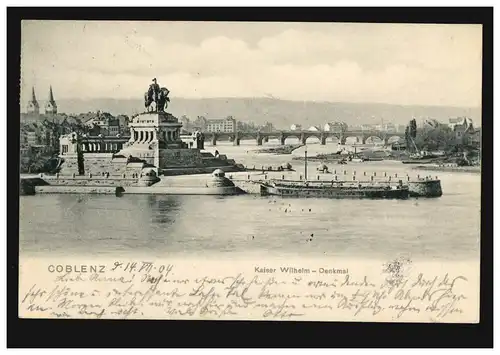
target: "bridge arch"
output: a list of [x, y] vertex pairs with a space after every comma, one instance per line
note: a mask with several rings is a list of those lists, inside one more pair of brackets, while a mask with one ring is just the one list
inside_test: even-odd
[[331, 136], [327, 136], [326, 141], [327, 145], [329, 143], [337, 144], [340, 144], [341, 142], [341, 137], [340, 137], [333, 135], [329, 135]]
[[301, 138], [300, 134], [292, 134], [290, 135], [285, 135], [284, 138], [284, 142], [286, 145], [288, 140], [288, 144], [296, 144], [300, 143], [300, 138]]
[[390, 144], [394, 143], [399, 142], [399, 143], [403, 141], [402, 137], [398, 136], [389, 136], [387, 139], [387, 144]]
[[384, 139], [376, 135], [369, 135], [371, 136], [367, 136], [364, 140], [364, 143], [367, 144], [371, 144], [384, 143]]
[[327, 134], [327, 139], [325, 139], [329, 142], [338, 142], [340, 143], [342, 139], [343, 138], [341, 133], [328, 133], [327, 131], [326, 136]]
[[308, 143], [312, 143], [316, 144], [317, 143], [321, 143], [321, 137], [318, 135], [306, 135], [305, 138], [305, 142]]
[[351, 136], [347, 135], [344, 139], [344, 144], [359, 144], [363, 143], [363, 137], [359, 136]]

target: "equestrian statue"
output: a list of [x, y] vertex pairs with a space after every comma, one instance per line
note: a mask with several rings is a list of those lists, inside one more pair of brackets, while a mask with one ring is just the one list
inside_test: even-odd
[[154, 78], [152, 83], [149, 87], [148, 91], [144, 95], [145, 103], [145, 107], [148, 112], [164, 112], [168, 106], [170, 99], [168, 96], [170, 91], [166, 87], [161, 87], [157, 83], [156, 77]]

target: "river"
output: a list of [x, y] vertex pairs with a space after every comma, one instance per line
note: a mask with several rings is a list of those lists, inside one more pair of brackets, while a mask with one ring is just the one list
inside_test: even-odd
[[[481, 175], [471, 173], [431, 173], [441, 178], [443, 194], [442, 198], [399, 201], [304, 199], [281, 199], [254, 195], [221, 197], [199, 196], [154, 196], [126, 195], [122, 197], [89, 195], [41, 195], [20, 197], [20, 253], [27, 256], [66, 255], [90, 256], [95, 255], [148, 255], [152, 257], [185, 256], [208, 258], [227, 256], [263, 257], [267, 255], [283, 257], [304, 256], [378, 258], [391, 258], [403, 255], [422, 260], [449, 260], [462, 261], [479, 260]], [[290, 162], [299, 173], [303, 173], [303, 161], [292, 160], [292, 155], [255, 154], [257, 147], [254, 142], [243, 141], [241, 146], [235, 147], [227, 142], [218, 142], [217, 147], [206, 146], [207, 150], [219, 152], [248, 166], [275, 165]], [[329, 165], [330, 169], [366, 172], [427, 176], [429, 172], [412, 170], [410, 166], [395, 162], [366, 162], [343, 165]], [[325, 146], [308, 144], [308, 155], [332, 152], [337, 144], [330, 143]], [[313, 176], [317, 163], [310, 162], [309, 174]], [[292, 154], [302, 156], [305, 147], [301, 147]]]

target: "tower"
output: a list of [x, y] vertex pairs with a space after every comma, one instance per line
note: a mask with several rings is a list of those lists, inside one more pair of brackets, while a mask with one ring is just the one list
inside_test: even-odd
[[49, 93], [49, 97], [48, 101], [45, 106], [45, 114], [57, 114], [57, 106], [53, 96], [52, 86], [50, 86]]
[[36, 99], [34, 87], [32, 89], [32, 97], [27, 106], [27, 113], [39, 115], [39, 105]]

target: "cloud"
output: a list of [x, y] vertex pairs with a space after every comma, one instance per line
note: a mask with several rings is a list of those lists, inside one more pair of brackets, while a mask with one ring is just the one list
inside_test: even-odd
[[382, 102], [400, 104], [417, 104], [469, 106], [479, 106], [481, 91], [481, 32], [479, 27], [444, 25], [439, 26], [413, 25], [390, 26], [361, 24], [332, 25], [324, 30], [287, 29], [261, 38], [254, 42], [243, 36], [231, 36], [230, 26], [225, 32], [196, 41], [179, 41], [163, 36], [158, 24], [150, 31], [122, 25], [119, 31], [93, 24], [83, 25], [59, 24], [51, 27], [46, 22], [23, 27], [22, 66], [22, 97], [25, 102], [31, 93], [31, 86], [35, 85], [40, 96], [52, 83], [56, 98], [86, 97], [135, 98], [141, 97], [152, 77], [157, 77], [161, 85], [169, 87], [173, 97], [247, 97], [264, 96], [268, 93], [284, 99], [304, 100], [368, 102]]

